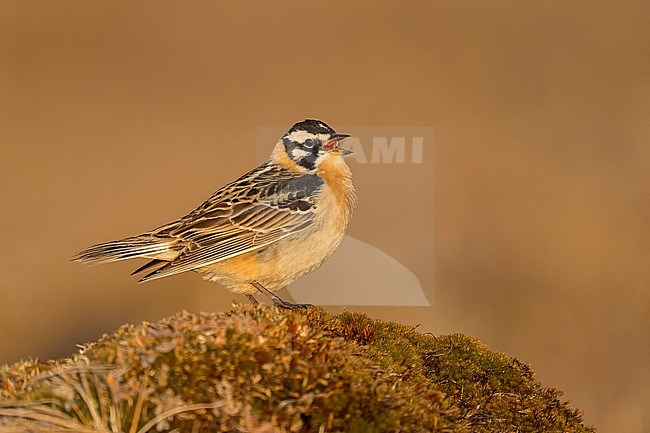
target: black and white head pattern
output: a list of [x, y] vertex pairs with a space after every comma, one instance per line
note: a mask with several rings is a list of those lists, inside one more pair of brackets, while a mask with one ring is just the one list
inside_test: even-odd
[[320, 156], [327, 153], [323, 146], [336, 132], [329, 126], [322, 121], [307, 119], [294, 125], [282, 138], [288, 156], [299, 165], [309, 170], [313, 170], [316, 166], [316, 162]]

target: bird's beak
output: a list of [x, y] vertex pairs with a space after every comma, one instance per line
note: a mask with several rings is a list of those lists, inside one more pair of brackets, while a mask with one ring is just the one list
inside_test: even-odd
[[339, 147], [338, 143], [346, 138], [350, 137], [350, 134], [344, 134], [336, 133], [331, 136], [324, 146], [327, 151], [333, 151], [335, 150], [341, 153], [343, 156], [351, 154], [352, 152], [351, 150], [345, 149]]
[[331, 136], [330, 141], [335, 141], [337, 142], [342, 140], [351, 136], [352, 135], [348, 134], [335, 133], [335, 134]]

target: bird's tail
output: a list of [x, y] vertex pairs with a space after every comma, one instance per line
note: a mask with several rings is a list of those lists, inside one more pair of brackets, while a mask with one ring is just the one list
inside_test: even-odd
[[176, 254], [174, 247], [173, 241], [154, 237], [149, 235], [142, 235], [99, 244], [87, 248], [75, 255], [72, 259], [73, 261], [91, 265], [103, 263], [107, 263], [140, 257], [156, 259]]

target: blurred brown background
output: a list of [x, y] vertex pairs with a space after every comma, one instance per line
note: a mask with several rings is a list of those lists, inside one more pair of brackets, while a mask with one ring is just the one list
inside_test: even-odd
[[29, 356], [58, 357], [74, 352], [76, 343], [92, 340], [126, 322], [156, 320], [180, 310], [225, 310], [233, 300], [246, 300], [189, 274], [138, 286], [128, 275], [138, 262], [86, 268], [68, 261], [81, 247], [150, 229], [190, 210], [221, 185], [256, 165], [256, 126], [287, 125], [311, 116], [335, 125], [420, 125], [436, 127], [436, 146], [424, 149], [428, 181], [418, 189], [399, 189], [409, 172], [386, 165], [352, 164], [361, 202], [348, 234], [385, 252], [417, 274], [433, 307], [354, 307], [373, 316], [413, 324], [433, 333], [467, 332], [494, 348], [532, 363], [543, 384], [558, 387], [600, 432], [650, 432], [650, 297], [649, 293], [650, 185], [650, 8], [647, 2], [418, 2], [112, 2], [0, 2], [0, 309], [0, 363]]

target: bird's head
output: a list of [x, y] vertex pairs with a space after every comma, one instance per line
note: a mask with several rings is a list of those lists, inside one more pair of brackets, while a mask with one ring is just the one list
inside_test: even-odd
[[308, 119], [295, 124], [281, 139], [287, 156], [296, 164], [302, 168], [311, 171], [317, 168], [321, 162], [331, 157], [341, 157], [353, 153], [349, 150], [345, 149], [339, 147], [339, 143], [350, 135], [336, 133], [330, 126], [319, 120], [314, 120]]

